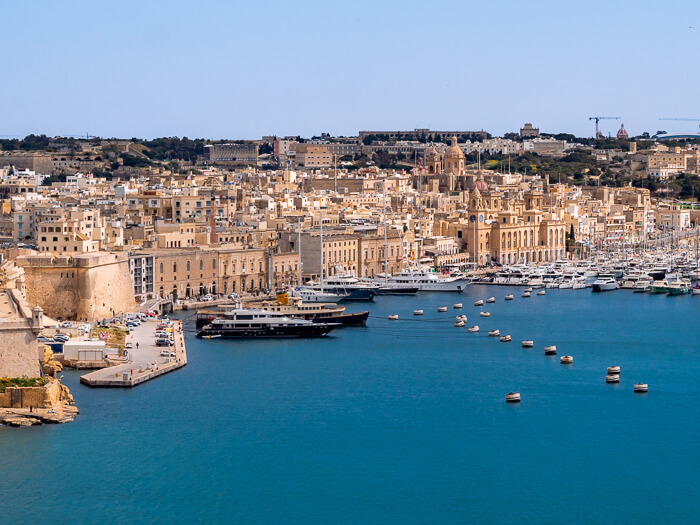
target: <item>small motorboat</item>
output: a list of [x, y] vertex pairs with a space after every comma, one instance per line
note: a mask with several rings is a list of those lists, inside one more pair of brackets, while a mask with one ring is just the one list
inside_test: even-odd
[[455, 327], [460, 327], [460, 328], [465, 326], [465, 322], [464, 321], [460, 319], [461, 320], [457, 320], [454, 324]]
[[491, 337], [498, 337], [500, 336], [500, 332], [497, 328], [496, 330], [489, 331], [488, 335]]
[[490, 312], [482, 311], [481, 313], [480, 311], [480, 316], [483, 317], [490, 317]]
[[447, 307], [443, 306], [439, 307], [437, 309], [438, 312], [445, 312], [447, 311]]
[[460, 315], [456, 316], [456, 318], [457, 321], [462, 321], [466, 322], [467, 320], [467, 316], [465, 315]]
[[620, 379], [620, 376], [617, 374], [608, 374], [610, 375], [606, 375], [606, 383], [619, 383]]
[[399, 319], [399, 315], [397, 314], [392, 314], [388, 316], [388, 319], [394, 321]]
[[523, 340], [521, 343], [522, 347], [525, 348], [533, 348], [534, 346], [534, 341], [530, 340]]
[[542, 296], [546, 295], [546, 293], [544, 289], [537, 291], [535, 295]]
[[461, 303], [457, 303], [453, 305], [453, 308], [456, 309], [461, 309], [463, 308], [463, 304]]
[[514, 299], [514, 295], [513, 294], [509, 294], [505, 296], [505, 300], [512, 300]]
[[563, 355], [560, 359], [561, 364], [572, 364], [573, 362], [573, 357], [568, 355], [564, 356]]
[[533, 288], [531, 287], [526, 287], [524, 290], [524, 292], [531, 293], [533, 290]]
[[692, 295], [700, 295], [700, 284], [696, 284], [691, 290]]
[[621, 370], [620, 366], [611, 366], [607, 368], [607, 373], [610, 374], [618, 374], [618, 376], [621, 372]]
[[531, 297], [531, 292], [525, 292], [520, 296], [523, 298], [527, 298]]
[[423, 315], [424, 313], [425, 312], [421, 309], [417, 309], [413, 311], [413, 314], [418, 316], [419, 315]]
[[505, 335], [500, 337], [500, 342], [511, 342], [511, 340], [512, 340], [510, 335]]
[[472, 333], [480, 332], [479, 331], [479, 327], [478, 325], [474, 325], [474, 326], [468, 328], [468, 331]]
[[484, 301], [482, 300], [478, 300], [474, 302], [474, 306], [482, 306], [484, 305]]
[[635, 383], [633, 389], [634, 387], [634, 392], [639, 393], [644, 393], [648, 392], [648, 384], [642, 383]]
[[544, 347], [544, 354], [547, 355], [556, 355], [557, 353], [557, 347], [554, 345], [549, 345]]
[[506, 396], [506, 402], [509, 403], [518, 403], [521, 401], [521, 397], [520, 393], [513, 392], [509, 392]]
[[485, 302], [488, 303], [495, 303], [495, 297], [489, 297], [491, 298], [487, 298]]

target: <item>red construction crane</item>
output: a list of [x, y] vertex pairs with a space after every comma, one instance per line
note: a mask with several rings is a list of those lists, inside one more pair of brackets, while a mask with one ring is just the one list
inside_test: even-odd
[[620, 117], [595, 116], [597, 117], [589, 117], [589, 120], [595, 120], [595, 138], [599, 138], [599, 125], [598, 127], [599, 120], [609, 119], [614, 120], [618, 120], [622, 118]]

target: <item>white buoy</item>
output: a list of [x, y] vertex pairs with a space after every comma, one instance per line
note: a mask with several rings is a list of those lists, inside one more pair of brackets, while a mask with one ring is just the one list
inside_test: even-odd
[[509, 392], [511, 393], [506, 394], [506, 402], [509, 403], [518, 403], [521, 401], [521, 397], [520, 393], [513, 392]]
[[549, 346], [545, 346], [544, 351], [545, 355], [556, 355], [557, 353], [557, 347], [554, 345], [547, 345]]

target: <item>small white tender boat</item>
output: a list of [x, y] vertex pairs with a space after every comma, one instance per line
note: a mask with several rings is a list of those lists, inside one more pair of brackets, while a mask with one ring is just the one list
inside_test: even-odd
[[505, 300], [512, 300], [514, 299], [514, 295], [513, 294], [509, 294], [505, 296]]
[[540, 291], [536, 292], [536, 295], [541, 296], [547, 295], [546, 294], [545, 290], [538, 290]]
[[480, 332], [479, 331], [479, 327], [478, 325], [474, 325], [474, 326], [468, 328], [468, 331], [472, 333]]
[[518, 403], [521, 401], [521, 397], [520, 393], [513, 392], [509, 392], [511, 393], [506, 394], [506, 402], [509, 403]]
[[438, 312], [445, 312], [447, 311], [447, 307], [443, 306], [439, 307], [437, 309]]
[[399, 318], [398, 314], [392, 314], [388, 316], [388, 319], [393, 321], [394, 320], [398, 320]]
[[530, 340], [523, 340], [521, 343], [523, 348], [533, 348], [534, 346], [534, 341]]
[[413, 311], [414, 316], [415, 315], [423, 315], [424, 313], [425, 312], [421, 309], [417, 309]]
[[621, 370], [620, 366], [611, 366], [607, 368], [607, 373], [610, 374], [618, 374], [618, 376], [621, 372]]
[[512, 340], [510, 335], [505, 335], [500, 337], [500, 342], [511, 342], [511, 340]]
[[572, 364], [573, 362], [573, 357], [571, 356], [565, 355], [567, 356], [562, 356], [560, 359], [561, 364]]
[[521, 297], [523, 298], [527, 298], [531, 297], [531, 292], [524, 292]]
[[461, 303], [457, 303], [453, 305], [453, 308], [456, 309], [461, 309], [463, 308], [463, 304]]
[[455, 327], [460, 327], [460, 328], [465, 326], [465, 322], [464, 321], [460, 319], [461, 320], [457, 320], [454, 324]]
[[490, 317], [490, 312], [482, 311], [481, 313], [480, 311], [480, 316], [483, 317]]
[[618, 374], [608, 374], [610, 375], [606, 375], [606, 382], [609, 383], [619, 383], [620, 379], [620, 378]]
[[484, 302], [483, 300], [478, 300], [474, 302], [474, 306], [483, 306]]
[[497, 328], [496, 330], [489, 331], [488, 335], [492, 337], [498, 337], [500, 336], [500, 332]]
[[544, 351], [545, 355], [556, 355], [557, 353], [557, 347], [554, 345], [547, 345], [549, 346], [545, 346]]
[[495, 303], [495, 297], [489, 297], [491, 298], [487, 298], [485, 302], [488, 303]]
[[642, 383], [638, 383], [634, 385], [634, 392], [639, 393], [644, 393], [648, 392], [648, 384]]
[[526, 287], [524, 290], [524, 292], [531, 293], [533, 290], [533, 288], [531, 287]]
[[457, 317], [456, 315], [456, 320], [459, 321], [461, 320], [462, 321], [466, 322], [467, 320], [467, 316], [465, 315], [458, 315]]

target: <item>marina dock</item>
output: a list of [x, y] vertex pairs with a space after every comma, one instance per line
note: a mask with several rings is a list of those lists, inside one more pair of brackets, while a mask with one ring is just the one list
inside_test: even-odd
[[[130, 359], [127, 363], [94, 371], [81, 377], [79, 382], [94, 387], [133, 387], [145, 382], [183, 367], [187, 364], [187, 358], [181, 321], [173, 321], [173, 335], [174, 345], [170, 347], [156, 346], [154, 333], [157, 322], [149, 321], [135, 328], [130, 337], [134, 347], [128, 350]], [[161, 357], [160, 353], [165, 349], [170, 349], [176, 357]]]

